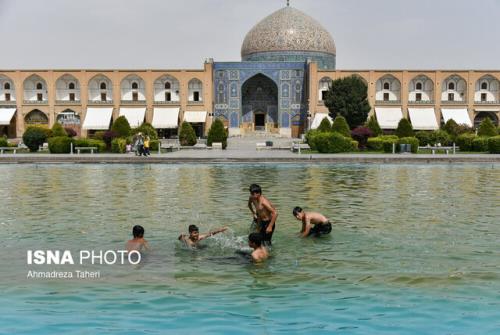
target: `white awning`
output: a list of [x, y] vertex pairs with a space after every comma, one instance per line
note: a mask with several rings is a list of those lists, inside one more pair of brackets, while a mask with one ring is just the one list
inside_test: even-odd
[[110, 125], [112, 116], [113, 108], [107, 107], [107, 108], [104, 107], [100, 108], [88, 108], [86, 113], [82, 128], [84, 129], [99, 130], [108, 130]]
[[324, 118], [326, 118], [329, 120], [330, 124], [333, 122], [332, 118], [326, 113], [316, 113], [310, 127], [312, 129], [317, 129], [321, 123]]
[[142, 125], [144, 121], [146, 108], [144, 107], [138, 107], [134, 108], [120, 108], [119, 116], [125, 116], [131, 128], [136, 128]]
[[157, 129], [166, 129], [177, 128], [178, 124], [179, 108], [154, 108], [153, 120], [152, 121], [152, 126]]
[[10, 125], [10, 123], [16, 111], [16, 108], [0, 108], [0, 125]]
[[401, 108], [380, 108], [376, 107], [375, 110], [376, 116], [379, 126], [383, 129], [396, 129], [400, 120], [404, 117], [403, 116]]
[[185, 122], [194, 123], [202, 123], [206, 122], [207, 111], [187, 111], [185, 112], [184, 113], [184, 120]]
[[409, 112], [409, 115], [413, 129], [418, 130], [435, 130], [440, 129], [435, 115], [435, 108], [408, 108]]
[[458, 124], [464, 124], [470, 127], [472, 127], [472, 123], [468, 113], [467, 109], [441, 109], [443, 118], [445, 123], [449, 120], [452, 119]]

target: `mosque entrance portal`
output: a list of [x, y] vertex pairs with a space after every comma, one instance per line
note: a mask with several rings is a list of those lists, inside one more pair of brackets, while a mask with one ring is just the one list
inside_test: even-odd
[[242, 87], [242, 113], [243, 127], [246, 132], [259, 131], [278, 132], [278, 88], [274, 81], [268, 77], [262, 74], [257, 74], [246, 81]]

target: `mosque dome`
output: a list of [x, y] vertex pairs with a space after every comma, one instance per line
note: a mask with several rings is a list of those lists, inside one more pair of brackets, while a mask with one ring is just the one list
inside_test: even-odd
[[292, 7], [287, 6], [273, 13], [265, 18], [252, 28], [247, 34], [244, 40], [241, 50], [241, 56], [244, 61], [305, 61], [308, 59], [317, 60], [321, 68], [335, 69], [335, 62], [336, 50], [334, 40], [328, 31], [319, 24], [316, 20], [302, 12]]

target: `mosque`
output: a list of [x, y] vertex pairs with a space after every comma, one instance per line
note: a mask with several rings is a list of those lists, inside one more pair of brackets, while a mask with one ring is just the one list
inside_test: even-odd
[[438, 129], [439, 125], [451, 118], [461, 124], [476, 125], [487, 116], [498, 125], [500, 114], [500, 71], [448, 70], [363, 70], [345, 71], [336, 69], [336, 47], [331, 34], [307, 14], [287, 5], [266, 17], [252, 28], [245, 37], [241, 49], [241, 61], [219, 62], [207, 58], [201, 69], [150, 69], [126, 70], [114, 69], [104, 70], [92, 69], [70, 70], [0, 70], [0, 134], [12, 138], [21, 137], [27, 126], [37, 124], [51, 126], [56, 122], [72, 128], [81, 136], [91, 135], [95, 132], [109, 129], [113, 120], [124, 114], [133, 128], [146, 121], [152, 124], [163, 138], [176, 136], [179, 124], [185, 121], [191, 123], [199, 136], [205, 136], [214, 118], [222, 119], [231, 136], [244, 136], [262, 134], [267, 136], [298, 137], [310, 128], [315, 128], [328, 112], [323, 100], [332, 80], [352, 75], [359, 76], [368, 85], [368, 99], [374, 113], [383, 129], [395, 129], [401, 117], [408, 118], [415, 129], [424, 130]]

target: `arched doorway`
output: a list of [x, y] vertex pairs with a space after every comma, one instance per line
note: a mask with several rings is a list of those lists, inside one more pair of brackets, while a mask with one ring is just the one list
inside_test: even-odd
[[490, 118], [494, 125], [497, 126], [499, 125], [499, 120], [495, 112], [486, 111], [482, 111], [478, 113], [477, 113], [474, 119], [474, 128], [476, 128], [477, 129], [481, 123], [485, 118]]
[[73, 129], [76, 133], [76, 137], [81, 135], [81, 122], [80, 117], [77, 113], [70, 109], [67, 109], [62, 112], [58, 114], [56, 119], [58, 123], [59, 123], [65, 128], [69, 128]]
[[271, 132], [278, 129], [278, 90], [277, 86], [273, 80], [262, 74], [257, 74], [246, 81], [242, 87], [242, 114], [243, 128], [248, 131], [264, 131]]
[[27, 126], [34, 125], [48, 125], [49, 121], [48, 118], [45, 113], [37, 109], [31, 111], [26, 115], [24, 119]]

